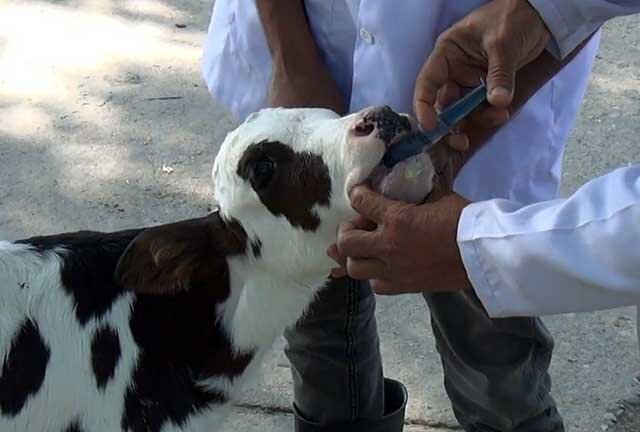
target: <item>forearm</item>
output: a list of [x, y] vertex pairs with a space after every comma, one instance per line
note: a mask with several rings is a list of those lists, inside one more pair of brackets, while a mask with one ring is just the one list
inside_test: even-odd
[[[522, 108], [531, 97], [556, 75], [581, 52], [591, 39], [592, 35], [581, 43], [572, 53], [562, 60], [557, 60], [550, 52], [545, 51], [534, 60], [519, 70], [516, 75], [514, 97], [512, 102], [507, 108], [510, 114], [512, 115]], [[460, 155], [454, 163], [453, 169], [455, 174], [459, 172], [467, 161], [499, 130], [499, 127], [491, 129], [483, 126], [479, 127], [469, 123], [460, 129], [469, 137], [469, 149]]]
[[282, 72], [295, 74], [299, 72], [316, 68], [321, 62], [319, 52], [311, 31], [306, 15], [303, 0], [256, 0], [256, 4], [266, 37], [273, 61], [274, 67]]

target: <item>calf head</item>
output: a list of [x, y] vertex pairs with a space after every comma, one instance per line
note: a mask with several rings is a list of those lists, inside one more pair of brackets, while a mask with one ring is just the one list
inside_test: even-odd
[[[349, 202], [349, 193], [358, 184], [369, 182], [376, 188], [392, 193], [403, 189], [402, 182], [392, 181], [394, 172], [405, 169], [401, 166], [391, 172], [380, 165], [386, 149], [415, 128], [415, 123], [407, 116], [397, 114], [387, 107], [376, 107], [343, 117], [324, 109], [293, 109], [271, 108], [253, 114], [241, 125], [227, 136], [222, 145], [213, 167], [214, 190], [223, 219], [239, 221], [253, 242], [262, 244], [262, 261], [269, 271], [305, 280], [307, 275], [326, 272], [334, 265], [326, 256], [326, 250], [335, 240], [339, 224], [356, 216]], [[434, 168], [428, 156], [422, 154], [413, 161], [420, 169], [419, 181], [412, 192], [413, 200], [423, 200], [433, 187]]]
[[[219, 248], [210, 245], [221, 241], [232, 246], [236, 254], [245, 254], [253, 268], [265, 271], [272, 277], [306, 285], [319, 282], [326, 277], [334, 264], [326, 255], [326, 250], [335, 240], [339, 224], [356, 216], [349, 202], [349, 193], [356, 185], [367, 182], [388, 196], [416, 202], [423, 200], [432, 190], [435, 171], [429, 155], [420, 155], [389, 170], [382, 167], [381, 161], [386, 149], [415, 128], [415, 122], [407, 116], [397, 114], [387, 107], [371, 108], [343, 117], [324, 109], [293, 109], [269, 108], [253, 114], [226, 137], [215, 160], [213, 170], [214, 193], [219, 206], [220, 225], [206, 218], [196, 223], [177, 223], [166, 229], [147, 230], [131, 245], [123, 260], [131, 263], [124, 268], [141, 267], [140, 260], [130, 261], [131, 256], [138, 257], [136, 250], [142, 251], [146, 262], [159, 269], [171, 259], [173, 271], [169, 281], [161, 284], [168, 291], [185, 284], [172, 278], [186, 279], [199, 267], [207, 268], [207, 253]], [[402, 177], [408, 163], [420, 171], [410, 186], [410, 194]], [[132, 276], [127, 282], [140, 286], [141, 282]], [[228, 234], [217, 232], [222, 225]], [[121, 276], [126, 274], [121, 264]], [[197, 248], [193, 243], [206, 245]]]

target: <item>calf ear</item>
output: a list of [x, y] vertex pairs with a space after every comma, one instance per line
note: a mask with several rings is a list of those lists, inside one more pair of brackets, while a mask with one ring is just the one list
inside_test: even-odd
[[216, 247], [216, 232], [222, 226], [217, 213], [204, 218], [194, 219], [145, 229], [131, 241], [118, 261], [115, 272], [115, 280], [124, 288], [138, 293], [153, 294], [170, 294], [187, 289], [194, 278], [211, 268], [210, 263], [215, 260], [218, 247]]

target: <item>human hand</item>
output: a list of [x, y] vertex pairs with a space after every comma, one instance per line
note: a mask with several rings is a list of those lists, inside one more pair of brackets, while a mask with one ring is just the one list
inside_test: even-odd
[[478, 86], [481, 79], [486, 79], [490, 107], [478, 110], [474, 115], [476, 124], [483, 124], [492, 129], [509, 120], [509, 113], [506, 109], [513, 101], [516, 72], [541, 54], [550, 39], [550, 34], [543, 21], [534, 8], [525, 0], [494, 0], [474, 11], [440, 35], [432, 53], [424, 64], [416, 82], [414, 97], [414, 107], [418, 120], [423, 127], [429, 130], [436, 126], [436, 110], [446, 106], [461, 96], [461, 88]]
[[457, 245], [457, 227], [461, 212], [470, 202], [455, 193], [448, 193], [433, 202], [417, 206], [387, 199], [364, 186], [358, 186], [351, 194], [351, 205], [361, 216], [356, 220], [340, 225], [337, 244], [330, 247], [327, 253], [341, 266], [332, 271], [332, 277], [341, 277], [346, 273], [354, 279], [370, 280], [375, 293], [388, 295], [434, 291], [453, 291], [471, 288]]
[[275, 65], [268, 95], [269, 105], [290, 108], [304, 107], [325, 108], [330, 109], [343, 116], [346, 112], [345, 100], [335, 81], [322, 63], [315, 65], [306, 65], [302, 68], [288, 68], [282, 65]]

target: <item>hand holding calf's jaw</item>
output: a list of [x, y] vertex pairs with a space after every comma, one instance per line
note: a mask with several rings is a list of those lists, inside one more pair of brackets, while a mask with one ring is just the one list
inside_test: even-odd
[[[457, 243], [457, 225], [462, 210], [469, 202], [455, 193], [449, 193], [434, 202], [420, 205], [408, 204], [386, 198], [364, 186], [358, 186], [351, 194], [351, 204], [361, 217], [340, 226], [337, 244], [328, 249], [329, 255], [341, 265], [352, 279], [370, 280], [375, 293], [388, 295], [426, 292], [465, 290], [471, 287], [461, 259]], [[334, 270], [334, 277], [340, 276], [340, 271]]]

